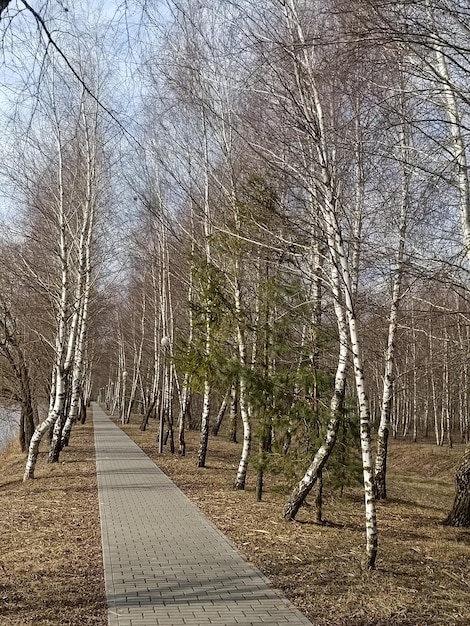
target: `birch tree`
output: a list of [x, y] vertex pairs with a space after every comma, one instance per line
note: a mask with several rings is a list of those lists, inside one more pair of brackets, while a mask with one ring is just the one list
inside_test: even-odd
[[[405, 244], [410, 211], [410, 187], [412, 168], [410, 161], [411, 154], [410, 131], [406, 121], [402, 121], [400, 128], [398, 149], [400, 153], [399, 161], [402, 165], [399, 205], [399, 213], [397, 234], [398, 242], [392, 276], [391, 303], [389, 317], [387, 343], [385, 357], [385, 369], [383, 379], [383, 388], [379, 427], [377, 433], [377, 447], [374, 470], [374, 492], [377, 499], [386, 499], [386, 475], [388, 444], [391, 414], [393, 405], [393, 396], [395, 361], [395, 349], [399, 310], [402, 297], [402, 288], [405, 260]], [[402, 109], [399, 116], [404, 120], [408, 117]], [[405, 97], [402, 90], [401, 101]], [[400, 109], [404, 106], [402, 101]]]
[[83, 144], [80, 152], [84, 162], [82, 210], [80, 217], [81, 223], [78, 248], [75, 284], [75, 303], [77, 319], [77, 324], [70, 387], [70, 398], [68, 410], [62, 430], [58, 426], [54, 430], [49, 459], [51, 463], [58, 460], [61, 447], [68, 444], [73, 424], [77, 421], [85, 390], [86, 349], [87, 343], [89, 319], [89, 304], [92, 281], [92, 258], [93, 236], [98, 206], [100, 186], [100, 169], [102, 165], [102, 156], [99, 137], [99, 119], [96, 104], [85, 101], [82, 106], [81, 113], [81, 120], [83, 136]]
[[[306, 167], [304, 171], [294, 170], [294, 174], [299, 176], [320, 216], [320, 223], [324, 231], [330, 267], [330, 283], [335, 302], [335, 310], [339, 329], [347, 328], [360, 416], [366, 517], [366, 550], [368, 568], [374, 568], [377, 552], [377, 537], [375, 504], [373, 486], [369, 407], [365, 387], [364, 373], [355, 303], [353, 299], [353, 278], [339, 218], [340, 209], [334, 150], [328, 142], [328, 130], [323, 101], [318, 85], [315, 67], [315, 47], [310, 44], [312, 32], [306, 33], [304, 19], [304, 7], [294, 0], [290, 0], [281, 7], [286, 30], [285, 51], [291, 64], [294, 80], [296, 97], [295, 104], [304, 132], [302, 139]], [[331, 451], [336, 425], [336, 412], [340, 404], [341, 390], [345, 384], [346, 368], [344, 362], [344, 335], [342, 337], [335, 392], [332, 402], [332, 428], [327, 430], [327, 438], [317, 454], [318, 462], [311, 466], [285, 506], [285, 516], [293, 519], [303, 497], [316, 481], [320, 459], [326, 459]]]
[[[91, 282], [91, 251], [97, 199], [98, 179], [98, 165], [101, 158], [97, 126], [96, 103], [91, 104], [83, 91], [75, 96], [76, 100], [68, 101], [66, 108], [71, 119], [64, 117], [64, 110], [59, 103], [61, 95], [60, 81], [51, 82], [50, 101], [50, 113], [46, 108], [44, 120], [49, 120], [49, 128], [55, 144], [50, 146], [47, 158], [47, 172], [28, 193], [33, 192], [36, 196], [29, 196], [28, 200], [42, 218], [46, 218], [55, 239], [52, 243], [51, 268], [44, 268], [47, 274], [41, 275], [25, 254], [22, 259], [31, 277], [39, 283], [39, 289], [47, 289], [47, 296], [53, 304], [56, 321], [56, 335], [54, 341], [54, 360], [48, 416], [37, 427], [31, 440], [24, 478], [33, 478], [40, 442], [45, 433], [54, 428], [49, 461], [57, 461], [61, 446], [63, 429], [67, 418], [67, 410], [71, 411], [71, 424], [75, 420], [82, 381], [87, 330], [88, 306]], [[46, 154], [45, 145], [40, 145], [41, 154]], [[69, 423], [64, 441], [68, 441]], [[55, 270], [57, 279], [56, 284], [53, 279]]]

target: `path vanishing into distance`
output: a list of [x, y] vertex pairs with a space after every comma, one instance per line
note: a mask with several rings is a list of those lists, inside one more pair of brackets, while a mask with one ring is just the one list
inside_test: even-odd
[[273, 588], [265, 576], [246, 561], [227, 539], [123, 431], [94, 402], [93, 409], [97, 472], [106, 588], [110, 626], [202, 626], [209, 625], [228, 626], [236, 624], [246, 626], [262, 624], [272, 626], [284, 625], [303, 626], [311, 624], [289, 601]]

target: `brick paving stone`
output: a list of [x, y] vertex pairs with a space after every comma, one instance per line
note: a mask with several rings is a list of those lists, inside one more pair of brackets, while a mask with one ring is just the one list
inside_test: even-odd
[[311, 623], [288, 601], [273, 589], [266, 577], [246, 561], [228, 540], [147, 456], [106, 414], [97, 404], [93, 404], [94, 429], [106, 592], [108, 600], [109, 626], [267, 626], [307, 626]]

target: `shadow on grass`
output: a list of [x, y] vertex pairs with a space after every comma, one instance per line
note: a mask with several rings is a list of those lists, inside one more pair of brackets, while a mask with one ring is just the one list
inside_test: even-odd
[[442, 507], [437, 504], [427, 503], [429, 504], [420, 503], [409, 499], [397, 497], [389, 497], [385, 500], [381, 500], [377, 502], [379, 506], [383, 506], [385, 510], [392, 507], [396, 505], [401, 506], [408, 508], [412, 510], [414, 516], [416, 513], [416, 509], [426, 510], [433, 511], [441, 511]]

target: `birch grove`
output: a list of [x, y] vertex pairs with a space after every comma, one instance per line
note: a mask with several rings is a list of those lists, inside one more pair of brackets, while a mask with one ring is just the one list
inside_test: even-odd
[[[57, 118], [55, 124], [56, 154], [56, 202], [52, 202], [46, 210], [51, 210], [58, 234], [58, 285], [56, 301], [57, 315], [57, 327], [55, 343], [55, 361], [53, 368], [48, 417], [37, 426], [30, 444], [24, 479], [34, 478], [34, 471], [41, 439], [48, 430], [53, 429], [49, 458], [50, 462], [57, 462], [63, 440], [68, 440], [72, 425], [77, 417], [79, 397], [82, 390], [85, 345], [88, 319], [88, 305], [91, 281], [91, 250], [96, 198], [97, 138], [96, 128], [83, 128], [84, 141], [82, 148], [85, 159], [84, 180], [77, 179], [84, 187], [75, 189], [75, 181], [66, 179], [70, 167], [66, 159], [72, 157], [64, 153], [65, 138]], [[78, 191], [79, 205], [76, 209], [73, 198]], [[88, 115], [85, 121], [87, 125], [94, 119]]]
[[[40, 9], [50, 25], [65, 24], [61, 35], [39, 29], [38, 42], [50, 42], [32, 99], [9, 120], [18, 140], [4, 144], [14, 157], [1, 171], [22, 217], [1, 250], [0, 371], [4, 385], [23, 412], [22, 445], [29, 450], [23, 479], [31, 479], [47, 434], [49, 462], [57, 462], [64, 446], [73, 445], [73, 426], [85, 418], [88, 400], [97, 398], [123, 427], [137, 422], [142, 430], [154, 429], [158, 454], [193, 455], [194, 465], [204, 469], [211, 457], [211, 437], [227, 437], [240, 456], [232, 468], [231, 486], [262, 502], [270, 474], [282, 477], [286, 498], [280, 517], [293, 522], [316, 487], [316, 523], [322, 523], [321, 497], [341, 481], [341, 489], [362, 480], [366, 567], [372, 570], [380, 558], [376, 501], [387, 497], [387, 454], [396, 439], [448, 447], [470, 443], [469, 353], [470, 185], [468, 170], [470, 60], [466, 43], [470, 29], [468, 11], [457, 2], [403, 2], [287, 0], [277, 1], [167, 0], [165, 9], [147, 2], [136, 26], [126, 3], [128, 32], [110, 16], [53, 15]], [[457, 494], [447, 524], [469, 526], [468, 452], [456, 470]], [[13, 8], [4, 2], [0, 16], [12, 15]], [[76, 47], [61, 49], [75, 32]]]

